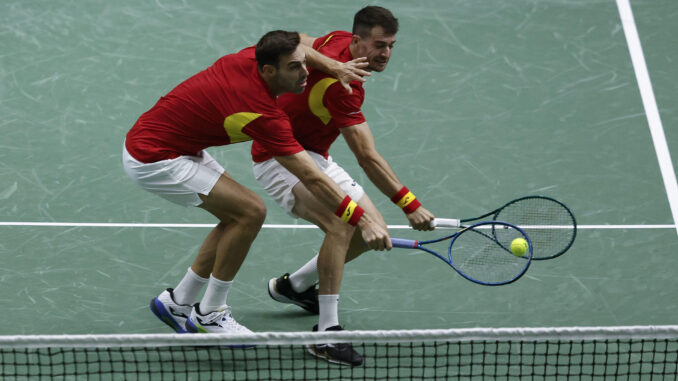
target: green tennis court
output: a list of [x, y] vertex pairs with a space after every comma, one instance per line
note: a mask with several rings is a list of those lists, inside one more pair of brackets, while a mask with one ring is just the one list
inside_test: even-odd
[[[350, 330], [643, 325], [675, 324], [678, 257], [675, 200], [664, 171], [676, 167], [678, 70], [675, 45], [677, 2], [665, 0], [631, 2], [658, 113], [673, 162], [659, 159], [651, 131], [658, 126], [648, 120], [632, 56], [616, 1], [444, 0], [417, 3], [402, 0], [376, 3], [391, 9], [402, 25], [388, 70], [372, 76], [365, 86], [368, 95], [363, 110], [377, 140], [377, 147], [427, 208], [440, 217], [461, 218], [477, 216], [521, 195], [540, 194], [560, 199], [573, 209], [581, 226], [574, 246], [564, 257], [535, 263], [516, 284], [488, 288], [467, 282], [439, 260], [422, 253], [400, 250], [367, 254], [346, 266], [340, 301], [340, 320]], [[202, 210], [181, 208], [137, 188], [127, 179], [120, 164], [121, 142], [136, 118], [176, 84], [226, 54], [255, 43], [262, 34], [273, 29], [299, 30], [316, 37], [336, 29], [348, 29], [362, 2], [190, 1], [6, 1], [0, 4], [0, 254], [0, 301], [6, 314], [1, 334], [169, 333], [149, 311], [147, 302], [182, 276], [215, 219]], [[268, 206], [267, 226], [257, 238], [228, 298], [237, 320], [254, 331], [309, 331], [317, 319], [299, 309], [272, 301], [266, 291], [267, 280], [304, 264], [320, 246], [321, 232], [289, 217], [266, 196], [252, 177], [248, 143], [209, 150], [235, 178], [264, 197]], [[417, 239], [437, 235], [400, 228], [407, 220], [366, 178], [344, 143], [336, 143], [331, 155], [360, 181], [392, 226], [391, 236]]]

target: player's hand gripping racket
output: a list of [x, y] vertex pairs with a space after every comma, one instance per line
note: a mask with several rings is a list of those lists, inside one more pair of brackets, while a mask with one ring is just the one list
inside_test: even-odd
[[[493, 286], [508, 284], [518, 279], [527, 271], [532, 259], [532, 245], [528, 236], [521, 228], [504, 222], [489, 221], [474, 224], [463, 228], [454, 234], [434, 240], [419, 241], [397, 238], [390, 238], [394, 247], [413, 249], [418, 249], [434, 255], [448, 264], [466, 279], [479, 284]], [[527, 249], [514, 255], [511, 249], [511, 243], [520, 237], [527, 242]], [[433, 247], [435, 243], [445, 243], [436, 251]], [[447, 255], [443, 253], [446, 245]]]
[[456, 228], [471, 222], [486, 219], [505, 221], [520, 227], [530, 236], [534, 251], [532, 259], [537, 260], [551, 259], [559, 256], [566, 252], [572, 245], [576, 237], [577, 227], [575, 217], [569, 208], [561, 202], [549, 197], [541, 196], [526, 196], [511, 201], [497, 209], [477, 217], [458, 220], [454, 219], [435, 219], [432, 226], [437, 227], [449, 227]]

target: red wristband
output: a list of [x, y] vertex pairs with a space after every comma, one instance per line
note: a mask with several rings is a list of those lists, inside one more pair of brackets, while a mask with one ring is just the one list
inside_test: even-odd
[[334, 213], [344, 221], [354, 226], [356, 225], [364, 212], [364, 210], [359, 206], [348, 196], [346, 196], [340, 205]]
[[394, 195], [391, 199], [394, 203], [400, 207], [404, 212], [408, 214], [414, 211], [421, 206], [421, 204], [412, 193], [411, 193], [407, 187], [403, 186], [403, 188]]
[[411, 213], [418, 209], [421, 205], [421, 203], [416, 199], [413, 200], [413, 201], [403, 208], [401, 209], [407, 214]]
[[346, 208], [352, 200], [349, 196], [346, 196], [340, 205], [334, 213], [339, 217], [341, 218]]
[[348, 223], [353, 226], [356, 226], [362, 215], [363, 215], [364, 211], [360, 206], [356, 205], [356, 207]]
[[392, 202], [397, 204], [406, 194], [410, 192], [408, 188], [405, 186], [403, 186], [400, 191], [398, 191], [395, 195], [391, 197], [391, 200]]

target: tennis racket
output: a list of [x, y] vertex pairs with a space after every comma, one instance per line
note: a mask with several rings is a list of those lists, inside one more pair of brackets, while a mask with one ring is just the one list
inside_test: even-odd
[[[425, 241], [419, 241], [397, 238], [390, 238], [394, 247], [410, 249], [418, 249], [433, 255], [442, 260], [453, 268], [463, 277], [475, 283], [491, 286], [496, 286], [512, 283], [521, 277], [527, 270], [531, 263], [533, 252], [529, 237], [521, 228], [504, 222], [494, 221], [487, 221], [464, 227], [454, 234], [437, 239]], [[528, 243], [528, 250], [521, 256], [513, 255], [510, 249], [512, 241], [517, 238], [524, 238]]]
[[555, 258], [565, 253], [573, 245], [577, 231], [577, 225], [574, 215], [566, 205], [559, 201], [549, 197], [541, 196], [526, 196], [511, 201], [499, 208], [478, 217], [463, 219], [436, 219], [431, 223], [432, 227], [448, 227], [457, 228], [470, 222], [486, 219], [505, 221], [520, 227], [530, 236], [534, 251], [532, 260], [542, 260]]

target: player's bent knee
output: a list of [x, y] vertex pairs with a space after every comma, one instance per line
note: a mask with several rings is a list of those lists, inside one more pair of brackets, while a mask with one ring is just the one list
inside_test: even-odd
[[256, 199], [252, 199], [238, 206], [238, 209], [233, 216], [232, 219], [236, 220], [238, 223], [247, 225], [251, 228], [259, 229], [263, 225], [267, 211], [264, 201], [257, 197]]
[[200, 207], [208, 211], [219, 219], [222, 224], [229, 224], [234, 222], [240, 224], [247, 225], [251, 228], [260, 229], [264, 222], [266, 216], [267, 210], [263, 201], [259, 196], [239, 200], [236, 204], [213, 199], [206, 200]]
[[338, 221], [334, 221], [326, 227], [326, 235], [330, 235], [343, 240], [349, 241], [353, 235], [356, 230], [356, 228], [350, 225], [339, 219], [336, 220]]
[[266, 217], [267, 211], [266, 207], [264, 203], [260, 198], [257, 201], [248, 206], [246, 210], [247, 214], [247, 218], [251, 221], [252, 224], [261, 227], [264, 222]]

